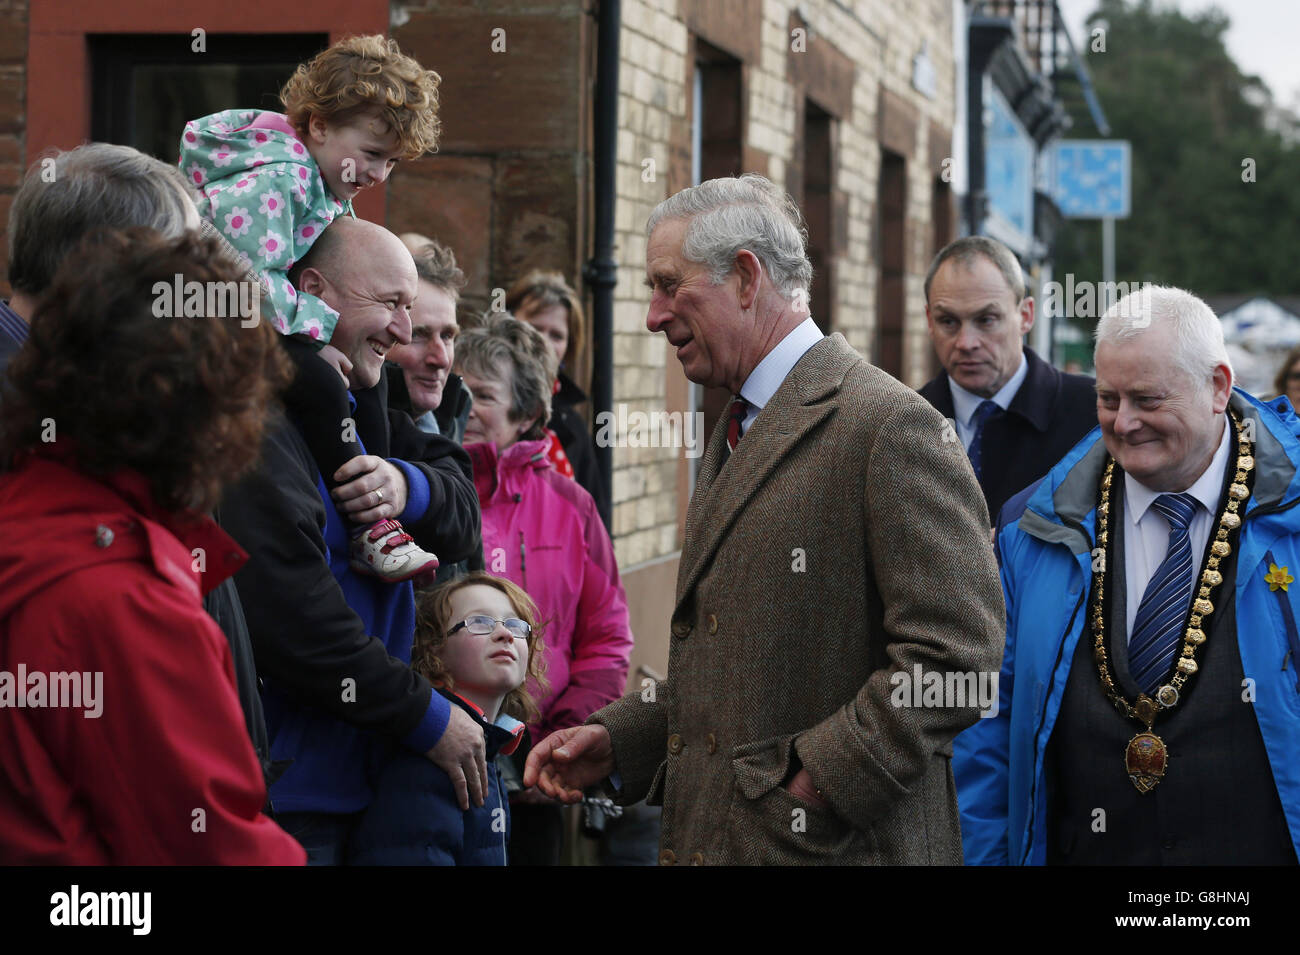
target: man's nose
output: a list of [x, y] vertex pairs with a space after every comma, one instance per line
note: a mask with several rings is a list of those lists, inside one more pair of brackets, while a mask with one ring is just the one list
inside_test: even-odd
[[1112, 427], [1115, 433], [1123, 435], [1136, 431], [1141, 425], [1134, 406], [1126, 400], [1122, 398]]
[[974, 350], [979, 347], [980, 341], [979, 337], [972, 323], [961, 323], [956, 340], [956, 346], [960, 349], [966, 351]]
[[667, 309], [660, 299], [659, 294], [655, 293], [652, 297], [646, 319], [646, 326], [651, 333], [656, 333], [662, 330], [671, 317]]
[[405, 345], [410, 344], [412, 337], [412, 324], [409, 310], [404, 307], [397, 307], [393, 320], [389, 324], [389, 329], [399, 344]]
[[425, 360], [427, 364], [437, 369], [444, 369], [449, 367], [450, 363], [448, 359], [446, 344], [440, 336], [432, 336], [426, 351]]

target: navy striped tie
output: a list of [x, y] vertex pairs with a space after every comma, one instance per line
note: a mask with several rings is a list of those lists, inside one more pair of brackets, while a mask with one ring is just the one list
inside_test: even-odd
[[1166, 519], [1170, 528], [1167, 554], [1149, 582], [1137, 611], [1129, 647], [1130, 671], [1136, 684], [1149, 696], [1162, 684], [1179, 652], [1183, 625], [1187, 616], [1194, 588], [1194, 568], [1189, 529], [1199, 502], [1189, 494], [1161, 494], [1152, 504]]
[[981, 477], [982, 463], [982, 444], [984, 427], [988, 420], [1001, 409], [992, 399], [985, 399], [971, 416], [970, 423], [973, 430], [973, 435], [967, 453], [978, 481]]

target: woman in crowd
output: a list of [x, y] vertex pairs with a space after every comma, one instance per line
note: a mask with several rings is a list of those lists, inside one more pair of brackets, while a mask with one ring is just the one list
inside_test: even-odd
[[289, 378], [289, 366], [268, 323], [245, 328], [237, 311], [194, 315], [190, 290], [237, 289], [242, 270], [227, 264], [216, 241], [187, 234], [176, 240], [136, 227], [124, 232], [99, 232], [68, 257], [32, 318], [30, 338], [9, 366], [0, 436], [0, 632], [0, 864], [303, 864], [304, 850], [262, 812], [267, 792], [236, 693], [229, 643], [201, 606], [201, 596], [239, 568], [247, 556], [206, 516], [227, 484], [254, 463], [269, 405]]
[[1300, 344], [1289, 350], [1279, 368], [1274, 381], [1274, 396], [1286, 396], [1295, 410], [1300, 414]]
[[[625, 686], [632, 643], [627, 606], [608, 532], [598, 516], [592, 497], [579, 484], [557, 473], [548, 457], [544, 424], [549, 418], [556, 357], [539, 332], [507, 314], [496, 313], [457, 337], [455, 366], [474, 396], [464, 441], [473, 462], [482, 513], [484, 557], [488, 571], [516, 582], [536, 602], [545, 630], [544, 672], [550, 684], [549, 692], [537, 695], [541, 717], [528, 728], [534, 743], [555, 730], [580, 724], [593, 712], [621, 695]], [[558, 861], [561, 831], [560, 810], [533, 789], [516, 798], [511, 863], [554, 864]]]
[[577, 406], [587, 402], [588, 397], [567, 374], [566, 369], [573, 369], [583, 346], [585, 331], [584, 314], [577, 294], [560, 273], [534, 270], [521, 277], [507, 292], [505, 303], [507, 311], [536, 328], [553, 350], [557, 363], [557, 374], [552, 386], [552, 412], [546, 427], [559, 439], [548, 452], [557, 471], [578, 481], [596, 501], [597, 510], [608, 530], [611, 518], [609, 498], [599, 478], [591, 432]]

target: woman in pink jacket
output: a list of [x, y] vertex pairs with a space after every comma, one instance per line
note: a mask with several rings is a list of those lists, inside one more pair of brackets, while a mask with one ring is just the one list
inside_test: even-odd
[[[501, 312], [461, 334], [456, 341], [456, 369], [474, 396], [463, 442], [472, 459], [482, 513], [484, 558], [488, 571], [516, 582], [535, 600], [544, 624], [545, 672], [552, 690], [539, 699], [541, 719], [529, 728], [534, 743], [555, 730], [580, 724], [598, 709], [623, 695], [632, 643], [627, 606], [610, 539], [590, 494], [573, 480], [557, 474], [548, 458], [544, 427], [550, 416], [551, 384], [555, 375], [554, 354], [536, 329]], [[558, 863], [560, 823], [557, 807], [538, 806], [546, 812], [518, 812], [522, 805], [547, 802], [540, 794], [529, 790], [516, 804], [511, 863]]]

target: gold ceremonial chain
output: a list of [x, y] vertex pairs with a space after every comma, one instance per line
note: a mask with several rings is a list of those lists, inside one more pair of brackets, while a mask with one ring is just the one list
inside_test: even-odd
[[[1159, 687], [1153, 699], [1142, 692], [1134, 704], [1130, 704], [1117, 690], [1109, 668], [1105, 636], [1104, 593], [1105, 557], [1094, 571], [1092, 626], [1094, 637], [1094, 655], [1103, 689], [1108, 699], [1123, 716], [1134, 718], [1145, 725], [1147, 731], [1136, 734], [1127, 744], [1125, 756], [1126, 770], [1139, 793], [1153, 790], [1167, 770], [1168, 754], [1164, 741], [1150, 730], [1161, 709], [1172, 709], [1178, 704], [1183, 683], [1197, 671], [1196, 651], [1206, 640], [1204, 620], [1214, 612], [1211, 596], [1224, 579], [1218, 565], [1232, 552], [1228, 537], [1240, 527], [1242, 520], [1238, 512], [1251, 493], [1247, 478], [1255, 465], [1251, 443], [1243, 437], [1239, 418], [1228, 412], [1238, 440], [1235, 478], [1228, 491], [1228, 501], [1219, 518], [1218, 527], [1186, 627], [1182, 651], [1169, 682]], [[1108, 535], [1108, 517], [1114, 460], [1109, 455], [1102, 480], [1098, 516], [1098, 541], [1104, 554], [1109, 552]]]

